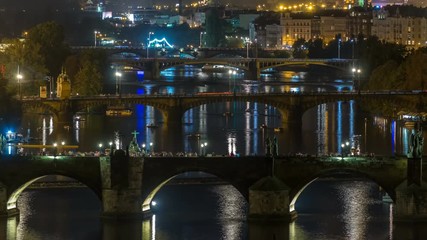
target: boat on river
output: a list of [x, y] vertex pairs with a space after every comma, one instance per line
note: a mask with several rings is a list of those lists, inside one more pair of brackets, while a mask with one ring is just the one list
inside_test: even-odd
[[153, 128], [158, 128], [158, 125], [157, 125], [153, 123], [149, 123], [151, 124], [147, 124], [146, 127], [148, 128], [155, 129]]
[[128, 108], [121, 106], [112, 106], [107, 108], [106, 113], [107, 116], [131, 116], [133, 112], [130, 108]]

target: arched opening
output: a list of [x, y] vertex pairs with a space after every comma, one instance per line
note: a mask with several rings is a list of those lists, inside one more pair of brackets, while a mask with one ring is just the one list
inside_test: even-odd
[[[242, 239], [246, 229], [247, 202], [241, 193], [233, 186], [210, 174], [203, 172], [185, 172], [174, 176], [166, 180], [155, 189], [151, 193], [144, 202], [145, 207], [150, 206], [154, 216], [151, 220], [151, 226], [155, 225], [155, 229], [162, 229], [161, 235], [179, 236], [183, 239], [194, 239], [201, 236], [208, 236], [213, 239]], [[188, 229], [193, 223], [197, 223], [198, 227], [188, 231]], [[225, 222], [233, 222], [230, 225], [220, 224]], [[157, 238], [156, 233], [150, 233]], [[153, 202], [157, 203], [153, 206]]]
[[93, 235], [96, 231], [101, 229], [101, 223], [99, 218], [101, 210], [101, 202], [95, 192], [82, 183], [74, 179], [61, 175], [46, 175], [29, 181], [22, 185], [11, 194], [8, 201], [8, 207], [17, 207], [19, 210], [19, 223], [16, 225], [8, 225], [8, 232], [16, 232], [16, 239], [65, 239], [67, 238], [80, 239], [90, 236], [89, 239], [97, 239], [98, 236]]
[[393, 220], [392, 213], [393, 206], [390, 202], [390, 199], [383, 199], [386, 193], [378, 184], [365, 175], [351, 171], [344, 171], [330, 171], [314, 179], [308, 183], [296, 194], [291, 203], [291, 208], [295, 208], [298, 213], [298, 218], [290, 229], [297, 236], [304, 236], [308, 239], [318, 239], [317, 234], [321, 234], [324, 239], [333, 239], [337, 236], [341, 236], [344, 239], [378, 239], [381, 235], [385, 239], [392, 238], [392, 228]]
[[[277, 108], [267, 104], [255, 102], [240, 101], [228, 102], [221, 98], [217, 98], [219, 102], [213, 102], [193, 107], [185, 112], [183, 118], [184, 151], [198, 154], [227, 155], [241, 155], [245, 156], [252, 155], [263, 155], [265, 150], [264, 146], [264, 142], [267, 137], [273, 139], [275, 135], [279, 143], [290, 142], [287, 138], [292, 136], [287, 135], [282, 127], [281, 114]], [[207, 147], [201, 146], [204, 142], [208, 144]], [[281, 151], [287, 151], [282, 148]]]

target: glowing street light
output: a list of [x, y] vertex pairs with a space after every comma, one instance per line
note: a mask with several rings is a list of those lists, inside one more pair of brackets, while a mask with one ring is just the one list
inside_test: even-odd
[[99, 150], [99, 154], [101, 155], [102, 154], [102, 150], [103, 144], [101, 143], [98, 144]]
[[19, 73], [19, 66], [18, 68], [17, 80], [18, 82], [18, 89], [19, 97], [22, 101], [21, 86], [21, 80], [23, 79], [23, 75]]
[[229, 78], [229, 91], [231, 91], [231, 83], [230, 78], [234, 79], [233, 80], [233, 91], [234, 95], [236, 93], [235, 84], [235, 75], [237, 74], [236, 70], [232, 70], [230, 69], [228, 73], [229, 73], [230, 77]]
[[203, 35], [207, 34], [205, 33], [207, 32], [200, 32], [199, 46], [200, 48], [203, 47], [203, 40], [202, 42], [203, 38]]
[[94, 47], [97, 47], [97, 34], [101, 32], [95, 31], [94, 32]]
[[338, 59], [340, 59], [340, 53], [341, 43], [341, 39], [338, 39], [338, 43], [337, 41], [338, 45]]
[[151, 142], [149, 143], [150, 149], [151, 150], [149, 151], [154, 152], [153, 143]]
[[345, 149], [349, 147], [350, 144], [347, 140], [346, 142], [341, 144], [342, 150], [341, 149], [342, 153], [341, 151], [342, 157], [342, 161], [344, 159], [345, 151]]
[[148, 35], [147, 41], [147, 45], [146, 49], [147, 47], [147, 52], [146, 57], [149, 58], [149, 46], [151, 38], [151, 34], [152, 35], [155, 33], [153, 32], [149, 32]]
[[360, 77], [361, 69], [359, 68], [352, 68], [353, 78], [354, 76], [357, 83], [357, 88], [360, 94]]
[[121, 86], [118, 85], [121, 85], [121, 81], [122, 73], [118, 71], [115, 72], [116, 80], [116, 95], [120, 95], [121, 93]]

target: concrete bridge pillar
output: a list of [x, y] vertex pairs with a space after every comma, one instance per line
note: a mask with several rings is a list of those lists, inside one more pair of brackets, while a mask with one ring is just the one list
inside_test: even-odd
[[6, 187], [2, 184], [0, 182], [0, 218], [6, 217], [8, 216], [7, 205], [8, 200], [7, 195], [7, 191]]
[[289, 108], [280, 108], [278, 109], [281, 114], [282, 118], [282, 123], [284, 124], [301, 127], [302, 125], [302, 119], [303, 111], [298, 105], [294, 105]]
[[112, 156], [104, 157], [100, 157], [100, 161], [102, 181], [102, 191], [103, 217], [117, 219], [125, 218], [128, 219], [138, 218], [142, 217], [142, 195], [141, 195], [143, 159], [141, 158], [129, 158], [129, 156], [124, 150], [116, 150]]
[[160, 78], [160, 68], [159, 63], [157, 60], [153, 60], [153, 61], [148, 63], [145, 67], [144, 74], [145, 79], [156, 80]]
[[258, 59], [253, 59], [249, 64], [249, 71], [248, 78], [254, 80], [259, 80], [260, 78], [261, 71], [260, 64]]
[[174, 106], [176, 107], [172, 107], [167, 110], [161, 110], [162, 112], [163, 117], [165, 124], [166, 122], [168, 126], [181, 126], [182, 124], [182, 118], [184, 114], [185, 111], [179, 106]]
[[[56, 128], [55, 126], [56, 133], [56, 137], [58, 141], [66, 141], [67, 143], [71, 143], [70, 134], [68, 133], [72, 130], [73, 124], [73, 115], [72, 111], [67, 108], [65, 108], [60, 110], [61, 111], [57, 114], [56, 123]], [[67, 103], [62, 103], [65, 104]]]
[[296, 211], [290, 211], [290, 203], [289, 196], [290, 188], [279, 179], [273, 176], [269, 176], [260, 180], [250, 187], [249, 192], [249, 217], [248, 217], [250, 221], [283, 221], [288, 222], [293, 221], [296, 217]]
[[394, 210], [395, 215], [394, 220], [397, 222], [427, 222], [427, 183], [422, 180], [422, 157], [415, 157], [413, 158], [408, 158], [407, 161], [407, 180], [406, 180], [396, 188], [396, 204]]

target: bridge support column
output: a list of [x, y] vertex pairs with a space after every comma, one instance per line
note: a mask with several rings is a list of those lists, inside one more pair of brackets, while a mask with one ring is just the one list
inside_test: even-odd
[[255, 59], [249, 63], [249, 72], [248, 79], [257, 80], [261, 79], [260, 78], [261, 70], [259, 62], [257, 59]]
[[159, 62], [155, 60], [149, 64], [145, 67], [144, 74], [144, 78], [147, 79], [156, 80], [160, 78], [160, 73]]
[[302, 119], [303, 111], [298, 107], [300, 106], [293, 106], [290, 108], [285, 109], [279, 108], [279, 112], [281, 113], [282, 119], [282, 123], [294, 126], [302, 126]]
[[7, 195], [7, 191], [6, 187], [2, 184], [0, 182], [0, 218], [6, 217], [8, 216], [7, 205], [8, 200]]
[[296, 217], [296, 211], [290, 211], [290, 203], [289, 196], [290, 188], [279, 179], [275, 177], [269, 176], [260, 180], [250, 187], [249, 192], [249, 221], [282, 221], [289, 222], [293, 221]]
[[122, 150], [116, 150], [112, 156], [100, 158], [102, 182], [102, 187], [103, 217], [117, 219], [125, 218], [127, 219], [142, 218], [142, 197], [141, 193], [143, 160], [142, 158], [129, 158], [129, 155]]
[[396, 188], [396, 204], [394, 210], [395, 215], [394, 220], [397, 222], [427, 222], [427, 183], [422, 180], [422, 158], [408, 158], [407, 173], [407, 180], [406, 180]]
[[173, 107], [167, 110], [162, 110], [162, 113], [164, 121], [169, 126], [181, 126], [182, 124], [182, 119], [184, 112], [184, 111], [181, 107], [177, 106], [175, 107]]

